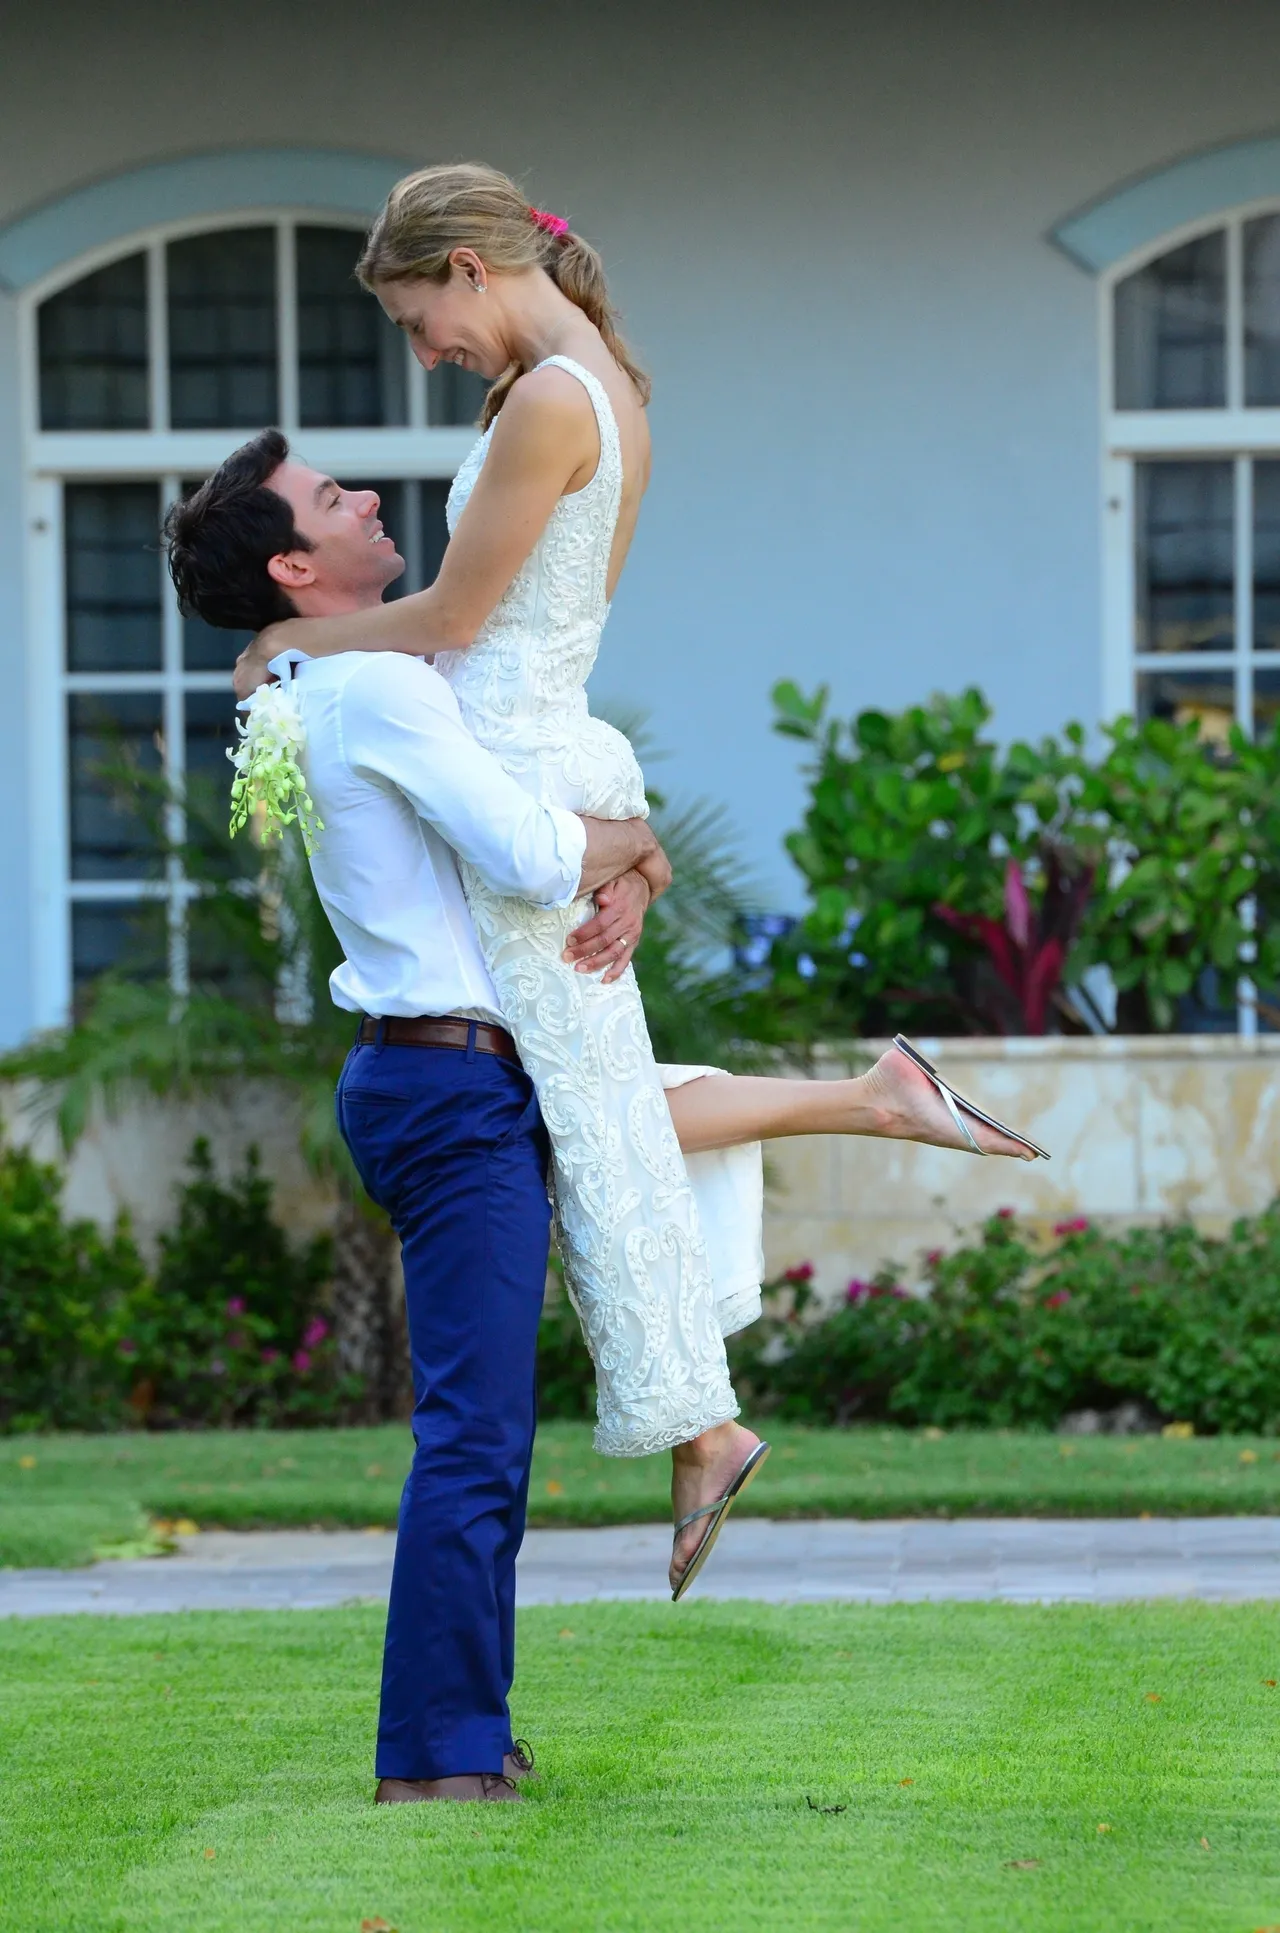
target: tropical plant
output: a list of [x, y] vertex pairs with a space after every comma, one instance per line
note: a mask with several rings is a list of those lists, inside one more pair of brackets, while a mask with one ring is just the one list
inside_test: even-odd
[[799, 1033], [885, 1033], [909, 1025], [939, 1032], [1041, 1031], [1049, 1023], [1076, 1028], [1089, 1004], [1079, 985], [1090, 967], [1106, 967], [1117, 994], [1116, 1026], [1123, 1032], [1168, 1031], [1214, 975], [1228, 986], [1246, 970], [1266, 989], [1280, 985], [1280, 728], [1256, 743], [1236, 729], [1222, 747], [1203, 742], [1193, 724], [1123, 719], [1103, 729], [1101, 755], [1089, 754], [1084, 729], [1073, 723], [1059, 739], [1001, 747], [984, 735], [991, 709], [975, 689], [894, 715], [867, 710], [846, 725], [828, 718], [825, 687], [808, 699], [787, 681], [775, 687], [776, 729], [814, 747], [804, 826], [786, 841], [811, 895], [807, 918], [774, 948], [772, 998]]
[[340, 1374], [365, 1393], [350, 1413], [377, 1416], [399, 1395], [401, 1384], [390, 1296], [395, 1241], [385, 1217], [365, 1198], [334, 1120], [333, 1089], [352, 1037], [352, 1018], [331, 1005], [327, 976], [340, 957], [294, 832], [265, 851], [251, 841], [230, 842], [224, 792], [192, 785], [181, 802], [182, 837], [169, 838], [173, 802], [156, 780], [124, 766], [110, 775], [151, 827], [159, 867], [175, 859], [194, 890], [188, 919], [189, 986], [179, 995], [158, 978], [131, 974], [128, 963], [98, 980], [72, 1024], [38, 1037], [0, 1060], [0, 1077], [34, 1080], [68, 1150], [79, 1140], [96, 1105], [111, 1115], [137, 1096], [192, 1098], [257, 1086], [290, 1096], [281, 1131], [297, 1134], [311, 1168], [332, 1180], [338, 1195], [329, 1301]]

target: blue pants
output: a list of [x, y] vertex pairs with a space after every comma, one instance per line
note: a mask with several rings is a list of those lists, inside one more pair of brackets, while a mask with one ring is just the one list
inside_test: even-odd
[[498, 1772], [513, 1742], [507, 1700], [514, 1672], [515, 1560], [523, 1535], [535, 1419], [535, 1357], [549, 1242], [548, 1145], [531, 1080], [518, 1066], [493, 1055], [460, 1048], [370, 1045], [353, 1047], [337, 1087], [338, 1124], [368, 1192], [388, 1213], [401, 1239], [413, 1375], [415, 1455], [402, 1497], [385, 1646], [376, 1770], [378, 1777], [415, 1779]]

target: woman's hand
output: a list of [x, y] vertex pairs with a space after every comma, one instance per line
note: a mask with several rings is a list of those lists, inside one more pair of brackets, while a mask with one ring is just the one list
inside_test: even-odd
[[563, 957], [581, 973], [602, 973], [602, 984], [609, 984], [620, 978], [630, 964], [643, 931], [644, 920], [651, 898], [649, 886], [639, 871], [633, 870], [597, 890], [595, 897], [597, 913], [569, 936]]
[[268, 681], [268, 663], [284, 646], [284, 622], [267, 626], [241, 653], [233, 670], [233, 687], [237, 701], [244, 701], [259, 687]]

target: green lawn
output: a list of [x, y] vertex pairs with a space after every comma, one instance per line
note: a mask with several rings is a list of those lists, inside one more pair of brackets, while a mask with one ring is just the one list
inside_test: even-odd
[[410, 1933], [722, 1933], [926, 1933], [1244, 1933], [1280, 1922], [1280, 1791], [1276, 1747], [1280, 1625], [1267, 1607], [763, 1606], [704, 1603], [680, 1607], [595, 1605], [524, 1612], [515, 1712], [546, 1774], [524, 1807], [373, 1809], [370, 1764], [382, 1616], [376, 1609], [0, 1623], [0, 1722], [6, 1775], [0, 1789], [4, 1926], [78, 1933], [358, 1933], [364, 1920]]
[[[146, 1549], [149, 1519], [189, 1519], [203, 1526], [392, 1525], [411, 1444], [407, 1426], [337, 1431], [183, 1433], [92, 1437], [0, 1438], [0, 1565], [68, 1565], [88, 1562], [95, 1551]], [[769, 1426], [776, 1453], [741, 1509], [768, 1516], [1083, 1515], [1270, 1513], [1280, 1510], [1280, 1442], [1261, 1438], [1059, 1439], [1047, 1434], [937, 1433], [862, 1429], [821, 1431]], [[538, 1525], [664, 1520], [669, 1514], [667, 1459], [605, 1460], [592, 1452], [588, 1425], [545, 1425], [539, 1436], [531, 1498], [531, 1521]]]

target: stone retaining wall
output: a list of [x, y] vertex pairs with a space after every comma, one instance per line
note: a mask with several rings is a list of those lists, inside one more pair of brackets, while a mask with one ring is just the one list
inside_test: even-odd
[[[1280, 1191], [1280, 1037], [1178, 1036], [1125, 1039], [922, 1040], [918, 1044], [963, 1092], [1052, 1150], [1053, 1161], [1029, 1166], [895, 1144], [841, 1138], [771, 1144], [765, 1247], [771, 1270], [806, 1260], [814, 1262], [820, 1294], [835, 1297], [852, 1275], [866, 1275], [892, 1257], [910, 1280], [922, 1250], [946, 1244], [1001, 1206], [1012, 1206], [1044, 1225], [1081, 1213], [1115, 1227], [1188, 1214], [1211, 1230], [1261, 1208]], [[277, 1186], [278, 1211], [301, 1234], [325, 1226], [332, 1212], [332, 1193], [309, 1174], [299, 1152], [296, 1115], [270, 1090], [248, 1088], [228, 1104], [141, 1104], [91, 1127], [69, 1162], [67, 1200], [71, 1211], [105, 1221], [126, 1206], [146, 1244], [172, 1219], [172, 1194], [193, 1138], [207, 1133], [222, 1166], [255, 1138]], [[12, 1131], [56, 1158], [56, 1138], [34, 1120], [28, 1095], [10, 1089], [3, 1110]], [[869, 1063], [884, 1045], [869, 1041], [847, 1051], [825, 1050], [819, 1067], [826, 1078]]]

